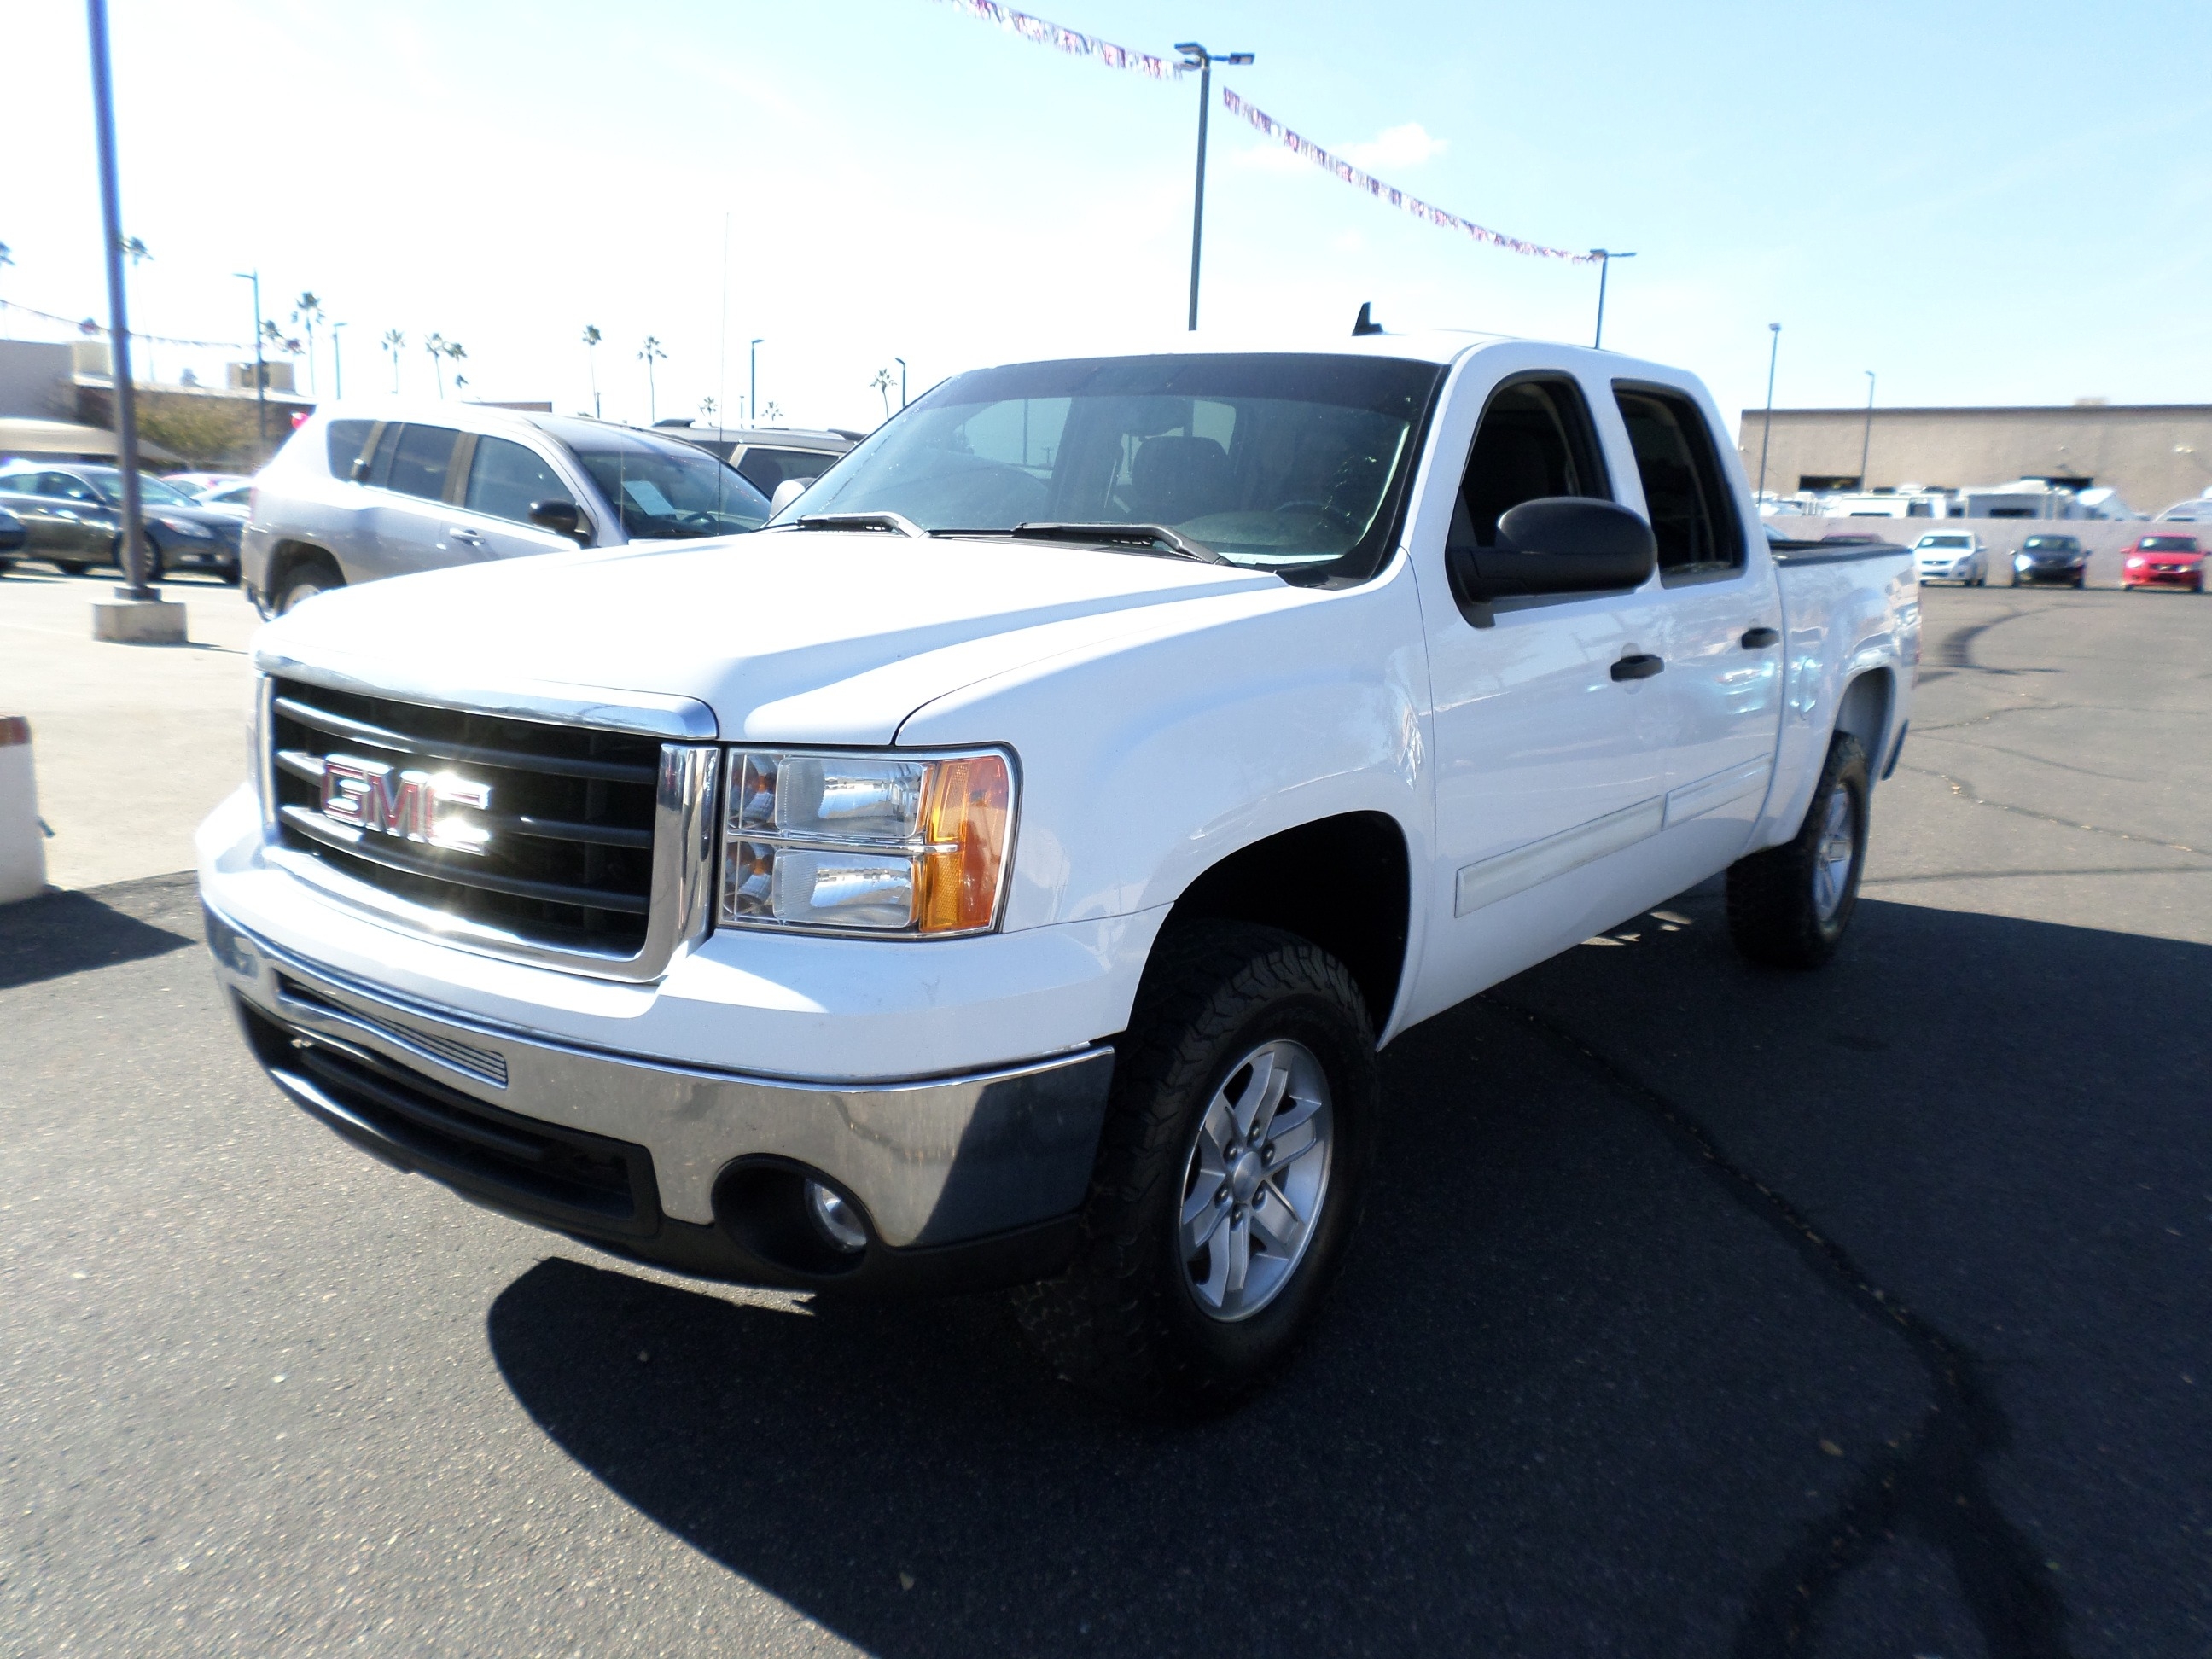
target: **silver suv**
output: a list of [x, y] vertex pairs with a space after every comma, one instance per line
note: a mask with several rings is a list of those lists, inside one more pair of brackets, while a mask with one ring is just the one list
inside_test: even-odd
[[781, 485], [793, 479], [810, 483], [867, 434], [842, 429], [814, 429], [775, 427], [719, 427], [678, 416], [657, 422], [653, 429], [665, 431], [717, 454], [771, 499]]
[[574, 548], [734, 534], [757, 529], [770, 514], [768, 495], [713, 455], [671, 436], [589, 419], [442, 403], [412, 408], [382, 403], [368, 410], [327, 404], [305, 422], [258, 477], [242, 545], [244, 583], [264, 615], [277, 615], [324, 590], [446, 566]]

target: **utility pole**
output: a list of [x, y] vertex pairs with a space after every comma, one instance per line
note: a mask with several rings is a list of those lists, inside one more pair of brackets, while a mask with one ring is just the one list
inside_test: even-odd
[[757, 348], [765, 341], [763, 337], [751, 339], [749, 343], [749, 386], [746, 418], [748, 424], [759, 425], [757, 398]]
[[901, 410], [908, 405], [908, 370], [906, 360], [902, 357], [895, 356], [894, 361], [899, 365], [900, 373]]
[[255, 375], [258, 450], [257, 466], [266, 458], [267, 436], [265, 402], [266, 377], [264, 359], [264, 337], [257, 269], [250, 272], [234, 273], [234, 276], [252, 283], [255, 323], [254, 329]]
[[1601, 282], [1598, 299], [1595, 330], [1593, 344], [1594, 349], [1601, 349], [1603, 324], [1610, 263], [1614, 259], [1632, 258], [1638, 256], [1634, 252], [1614, 252], [1598, 247], [1590, 251], [1592, 254], [1601, 264]]
[[1869, 369], [1865, 373], [1869, 383], [1863, 441], [1862, 462], [1859, 486], [1860, 491], [1864, 492], [1871, 489], [1868, 471], [1872, 416], [1874, 410], [1876, 380], [1875, 372]]
[[1771, 446], [1771, 432], [1776, 368], [1778, 354], [1778, 337], [1783, 325], [1777, 322], [1769, 324], [1771, 334], [1770, 370], [1766, 396], [1759, 483], [1754, 500], [1755, 509], [1760, 508], [1764, 500], [1768, 455]]
[[111, 369], [119, 456], [125, 573], [130, 586], [121, 597], [141, 603], [158, 598], [149, 583], [141, 508], [138, 444], [124, 272], [106, 0], [88, 0], [88, 15], [110, 317]]
[[329, 325], [333, 353], [335, 389], [334, 400], [343, 402], [343, 369], [340, 331], [349, 325], [344, 322], [334, 322]]
[[1211, 67], [1216, 63], [1236, 65], [1250, 64], [1255, 58], [1251, 52], [1212, 54], [1200, 42], [1178, 43], [1175, 49], [1183, 56], [1183, 66], [1200, 69], [1200, 89], [1194, 195], [1193, 240], [1188, 328], [1194, 332], [1198, 325], [1203, 213], [1206, 165]]

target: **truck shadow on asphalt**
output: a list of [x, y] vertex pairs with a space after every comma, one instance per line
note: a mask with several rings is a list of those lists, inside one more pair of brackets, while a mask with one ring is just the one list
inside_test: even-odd
[[[2038, 1374], [2035, 1423], [2091, 1418], [2112, 1468], [2076, 1473], [2064, 1449], [2035, 1448], [2039, 1525], [2104, 1529], [2133, 1579], [2191, 1583], [2189, 1559], [2130, 1534], [2148, 1484], [2205, 1491], [2212, 1452], [2176, 1449], [2168, 1407], [2125, 1365], [2013, 1360], [2008, 1328], [2069, 1353], [2154, 1346], [2203, 1365], [2212, 1316], [2201, 1275], [2132, 1233], [2127, 1211], [2206, 1166], [2202, 1030], [2118, 1035], [2139, 985], [2212, 983], [2212, 949], [2125, 935], [1868, 902], [1844, 957], [1820, 975], [1765, 974], [1734, 958], [1708, 887], [1424, 1025], [1385, 1055], [1390, 1121], [1361, 1237], [1331, 1316], [1279, 1386], [1229, 1418], [1184, 1426], [1129, 1423], [1067, 1391], [1028, 1357], [996, 1297], [907, 1306], [744, 1300], [554, 1257], [508, 1285], [488, 1316], [491, 1352], [518, 1399], [555, 1443], [636, 1510], [812, 1619], [877, 1654], [1450, 1651], [1787, 1654], [1832, 1650], [2044, 1656], [2065, 1652], [2068, 1615], [2045, 1554], [1994, 1494], [2021, 1490], [2008, 1389]], [[2183, 1590], [2120, 1616], [2136, 1651], [2185, 1647], [2203, 1599]]]
[[0, 909], [0, 991], [83, 971], [155, 957], [201, 942], [195, 878], [186, 873], [123, 884], [95, 892], [54, 890]]

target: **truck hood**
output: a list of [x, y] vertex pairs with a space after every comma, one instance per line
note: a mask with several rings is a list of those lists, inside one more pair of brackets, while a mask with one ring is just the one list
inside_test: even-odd
[[880, 533], [775, 532], [709, 542], [592, 550], [463, 567], [325, 593], [260, 631], [254, 649], [263, 668], [303, 661], [374, 684], [509, 691], [533, 686], [693, 697], [711, 708], [725, 739], [887, 744], [912, 710], [968, 684], [1115, 635], [1158, 626], [1162, 606], [1259, 608], [1292, 592], [1273, 575], [1164, 557], [1054, 544], [911, 538]]

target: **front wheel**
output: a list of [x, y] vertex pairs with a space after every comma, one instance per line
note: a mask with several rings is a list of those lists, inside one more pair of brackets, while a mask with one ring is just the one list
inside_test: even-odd
[[74, 577], [82, 575], [92, 568], [90, 562], [86, 561], [57, 559], [52, 562], [55, 567], [64, 574]]
[[1727, 911], [1731, 936], [1740, 950], [1752, 960], [1773, 967], [1809, 969], [1825, 964], [1838, 946], [1855, 910], [1867, 847], [1870, 774], [1867, 755], [1856, 738], [1847, 733], [1835, 735], [1802, 825], [1790, 842], [1742, 858], [1727, 872]]
[[1337, 1273], [1360, 1212], [1379, 1094], [1373, 1035], [1359, 992], [1341, 962], [1289, 933], [1245, 924], [1203, 923], [1162, 939], [1123, 1038], [1076, 1258], [1064, 1277], [1016, 1292], [1016, 1310], [1028, 1338], [1060, 1376], [1130, 1409], [1222, 1407], [1252, 1390], [1283, 1364], [1315, 1319]]

